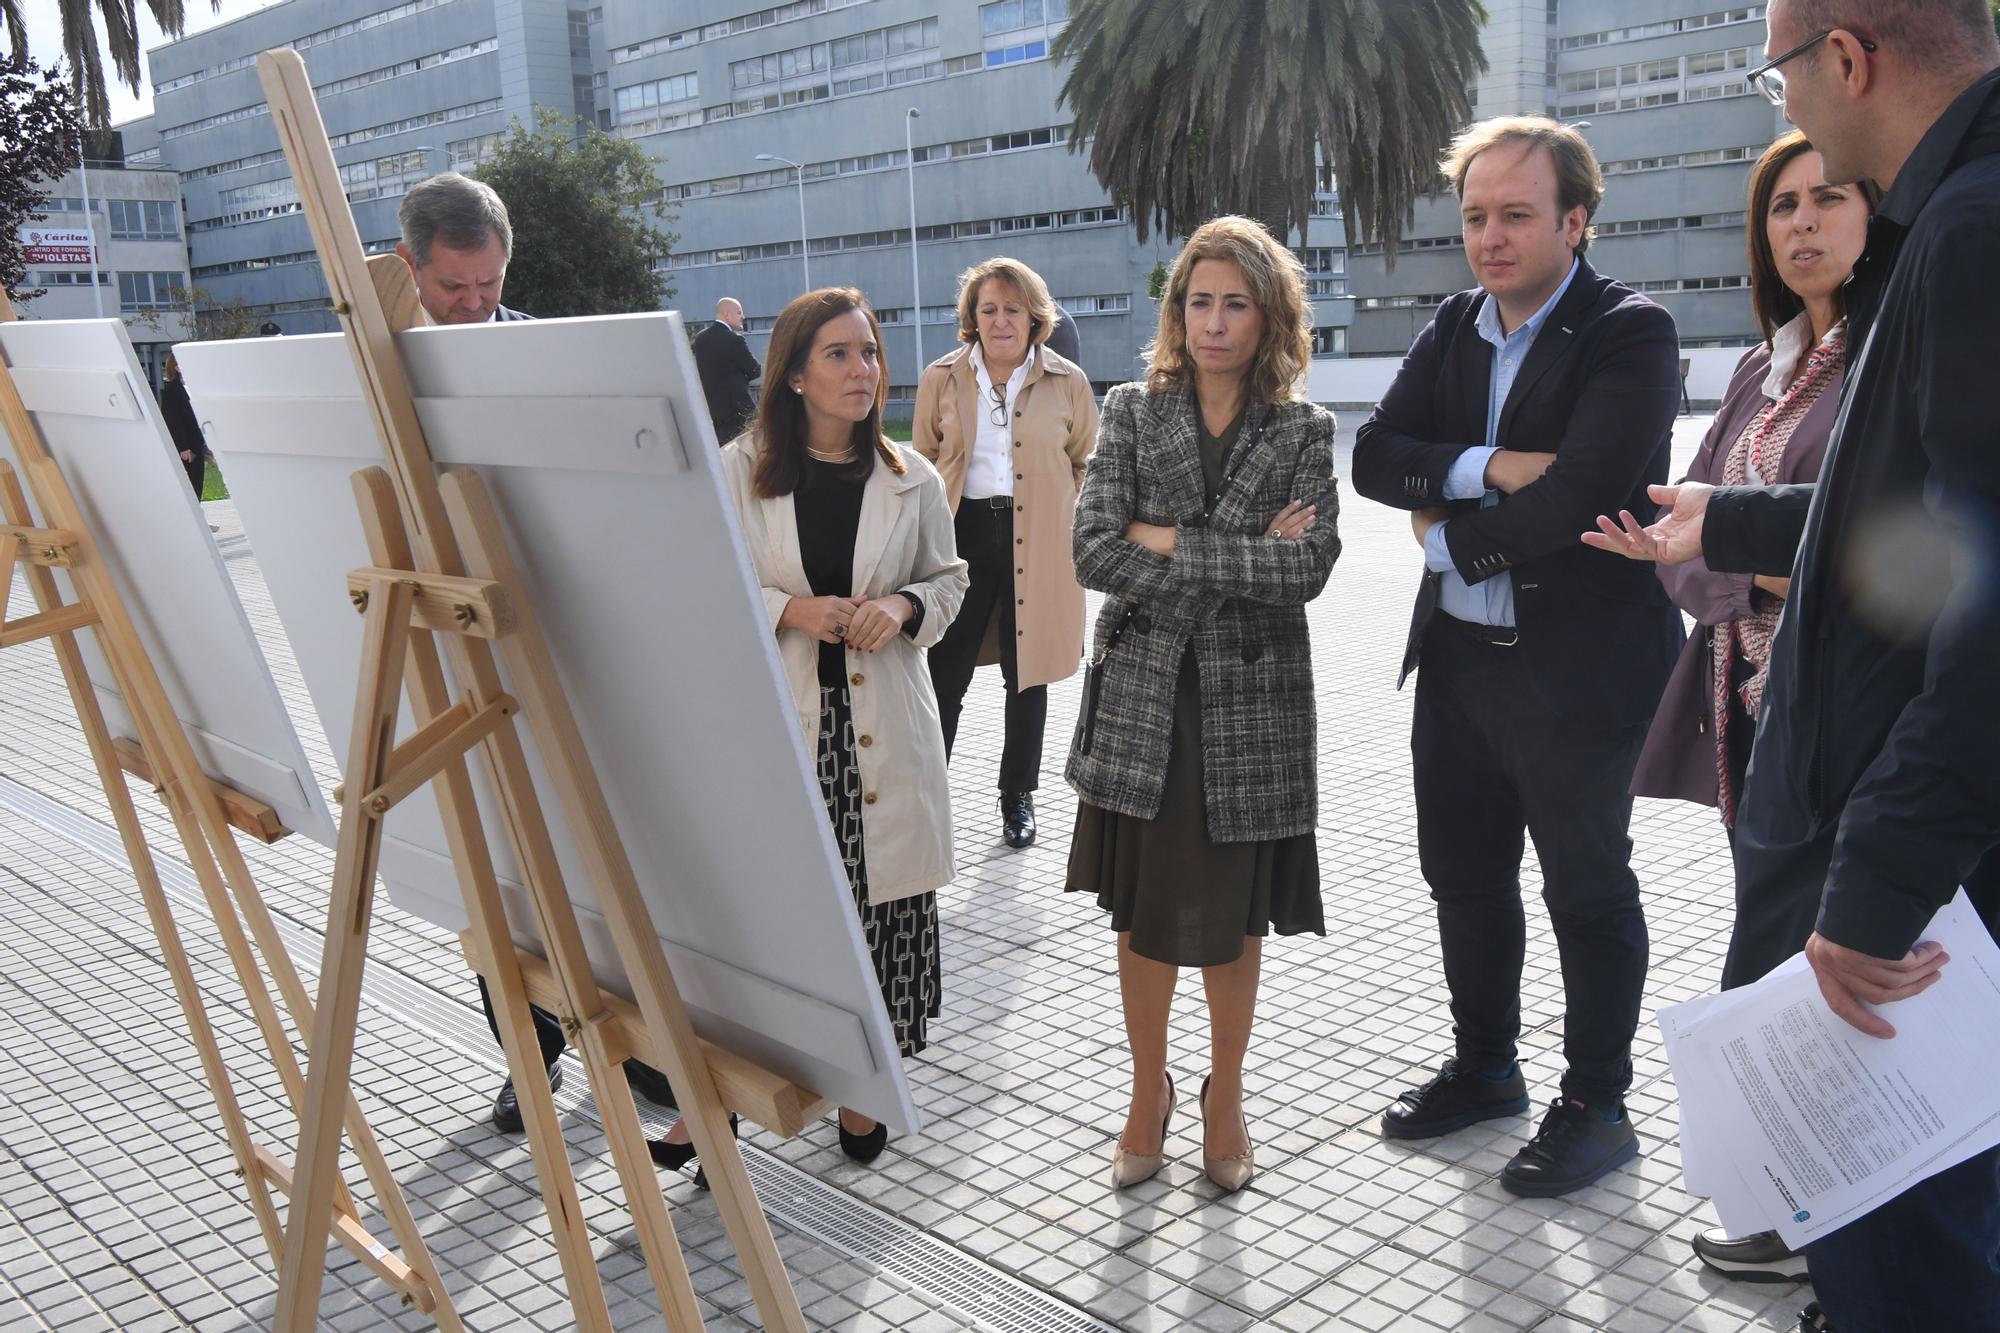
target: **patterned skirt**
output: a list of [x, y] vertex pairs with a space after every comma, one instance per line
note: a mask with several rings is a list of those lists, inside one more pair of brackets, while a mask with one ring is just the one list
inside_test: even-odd
[[932, 891], [880, 904], [869, 904], [862, 824], [862, 786], [855, 753], [855, 737], [847, 688], [822, 685], [816, 772], [834, 833], [835, 846], [842, 857], [900, 1052], [907, 1057], [922, 1052], [927, 1044], [927, 1022], [940, 1014], [941, 974], [936, 896]]

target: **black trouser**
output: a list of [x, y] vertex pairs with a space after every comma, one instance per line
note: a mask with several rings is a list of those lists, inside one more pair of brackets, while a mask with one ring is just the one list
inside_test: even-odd
[[929, 650], [928, 660], [948, 758], [951, 752], [965, 694], [972, 678], [986, 628], [998, 606], [1000, 663], [1006, 691], [1003, 748], [998, 785], [1002, 792], [1027, 792], [1037, 790], [1047, 711], [1047, 686], [1016, 690], [1019, 633], [1014, 576], [1023, 569], [1013, 537], [1013, 512], [1010, 500], [995, 506], [982, 498], [962, 500], [955, 522], [957, 551], [969, 565], [970, 582], [959, 613], [939, 642]]
[[1416, 694], [1412, 741], [1421, 865], [1435, 902], [1459, 1059], [1484, 1070], [1504, 1069], [1515, 1059], [1526, 932], [1519, 877], [1525, 832], [1533, 837], [1544, 874], [1543, 893], [1558, 944], [1565, 992], [1563, 1093], [1589, 1105], [1617, 1106], [1632, 1079], [1631, 1053], [1648, 961], [1647, 929], [1630, 860], [1631, 780], [1647, 726], [1593, 727], [1564, 723], [1546, 703], [1518, 649], [1489, 643], [1483, 630], [1438, 613], [1426, 633]]
[[[555, 1015], [531, 1004], [530, 1008], [544, 1069], [552, 1067], [561, 1055], [566, 1043], [562, 1025]], [[638, 1061], [628, 1059], [623, 1066], [628, 1080], [656, 1104], [670, 1106], [677, 1105], [665, 1075]], [[496, 1015], [486, 978], [478, 975], [477, 980], [486, 1019], [497, 1044], [501, 1041]]]
[[183, 461], [183, 466], [198, 502], [202, 497], [206, 467], [206, 455], [196, 451], [194, 459]]

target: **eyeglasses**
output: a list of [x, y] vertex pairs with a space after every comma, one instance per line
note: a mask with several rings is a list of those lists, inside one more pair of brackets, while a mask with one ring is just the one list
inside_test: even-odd
[[1008, 423], [1006, 400], [1006, 386], [1002, 384], [994, 384], [989, 387], [989, 396], [991, 400], [991, 407], [989, 411], [989, 421], [995, 426], [1004, 428]]
[[[1773, 106], [1782, 107], [1786, 104], [1786, 77], [1778, 67], [1806, 52], [1831, 35], [1834, 29], [1822, 31], [1749, 74], [1749, 81]], [[1855, 40], [1865, 52], [1872, 54], [1878, 49], [1876, 43], [1856, 35]]]

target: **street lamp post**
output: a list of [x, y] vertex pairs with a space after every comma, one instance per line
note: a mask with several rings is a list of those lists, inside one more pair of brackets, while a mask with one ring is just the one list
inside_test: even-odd
[[910, 382], [915, 385], [924, 367], [921, 328], [922, 309], [919, 287], [916, 202], [914, 187], [914, 158], [912, 134], [913, 122], [921, 113], [912, 106], [907, 111], [905, 124], [906, 134], [906, 164], [908, 180], [909, 219], [912, 274], [912, 323], [916, 359]]
[[801, 254], [805, 291], [813, 290], [810, 277], [808, 250], [809, 242], [806, 227], [806, 219], [803, 188], [803, 168], [801, 164], [781, 156], [767, 153], [760, 153], [754, 156], [756, 161], [774, 161], [782, 163], [794, 169], [796, 182], [801, 233]]

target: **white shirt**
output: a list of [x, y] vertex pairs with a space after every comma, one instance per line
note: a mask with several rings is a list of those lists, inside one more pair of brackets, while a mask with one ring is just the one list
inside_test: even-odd
[[993, 421], [993, 386], [979, 344], [973, 343], [968, 357], [976, 373], [978, 390], [975, 414], [976, 429], [964, 479], [963, 496], [974, 499], [1014, 495], [1012, 458], [1013, 444], [1012, 424], [1016, 400], [1039, 350], [1034, 351], [1012, 372], [1004, 387], [1004, 421], [996, 426]]

